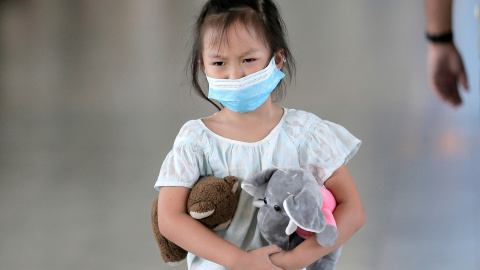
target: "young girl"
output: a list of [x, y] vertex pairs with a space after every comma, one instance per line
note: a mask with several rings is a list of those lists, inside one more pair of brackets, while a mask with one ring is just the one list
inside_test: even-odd
[[[280, 107], [273, 102], [281, 96], [283, 88], [277, 87], [285, 75], [281, 70], [286, 70], [288, 75], [294, 74], [294, 62], [286, 41], [283, 22], [275, 5], [272, 0], [210, 0], [204, 6], [197, 21], [191, 64], [192, 81], [195, 89], [201, 96], [219, 108], [219, 112], [207, 118], [187, 122], [180, 131], [170, 152], [163, 163], [155, 188], [159, 190], [158, 213], [160, 230], [164, 236], [190, 252], [187, 259], [189, 269], [301, 269], [342, 245], [364, 224], [365, 216], [362, 202], [352, 178], [344, 165], [357, 151], [361, 142], [341, 126], [321, 119], [310, 113]], [[333, 247], [319, 246], [314, 237], [307, 239], [294, 250], [284, 251], [273, 245], [267, 247], [256, 226], [256, 209], [252, 204], [253, 198], [242, 190], [238, 190], [239, 198], [238, 206], [232, 222], [226, 230], [215, 232], [210, 231], [186, 213], [186, 203], [190, 189], [201, 176], [212, 175], [222, 177], [234, 174], [241, 181], [263, 170], [274, 166], [280, 168], [301, 167], [310, 171], [335, 195], [338, 205], [334, 213], [340, 236]], [[198, 80], [199, 71], [206, 76], [209, 85], [208, 96]], [[211, 99], [218, 101], [223, 108], [217, 105]]]

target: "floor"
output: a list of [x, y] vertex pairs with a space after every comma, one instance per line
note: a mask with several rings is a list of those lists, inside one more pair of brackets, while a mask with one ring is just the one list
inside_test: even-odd
[[[186, 269], [185, 265], [173, 268], [163, 264], [150, 227], [150, 205], [157, 193], [153, 188], [161, 163], [171, 147], [176, 134], [185, 121], [214, 114], [215, 109], [191, 93], [184, 70], [194, 16], [203, 2], [198, 0], [118, 1], [0, 0], [0, 269]], [[290, 42], [297, 61], [297, 76], [281, 106], [306, 110], [344, 126], [364, 141], [361, 149], [348, 166], [360, 190], [367, 212], [367, 223], [344, 247], [337, 269], [379, 269], [383, 270], [418, 269], [480, 269], [480, 121], [479, 70], [477, 49], [478, 25], [473, 14], [473, 0], [458, 1], [456, 10], [456, 14], [455, 32], [468, 72], [471, 91], [463, 93], [464, 105], [456, 110], [440, 102], [428, 88], [426, 77], [423, 6], [422, 1], [400, 1], [363, 0], [298, 2], [278, 0], [288, 28]]]

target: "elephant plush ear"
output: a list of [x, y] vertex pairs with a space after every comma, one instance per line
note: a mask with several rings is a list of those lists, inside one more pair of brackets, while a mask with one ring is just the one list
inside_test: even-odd
[[[322, 232], [325, 228], [326, 224], [326, 219], [321, 209], [321, 205], [318, 205], [318, 201], [314, 192], [304, 187], [297, 195], [291, 195], [284, 201], [283, 205], [285, 210], [287, 214], [290, 218], [290, 222], [292, 222], [297, 226], [307, 231], [312, 232], [318, 233]], [[291, 227], [292, 224], [288, 226]]]
[[251, 195], [256, 198], [264, 198], [267, 186], [267, 184], [271, 177], [278, 169], [276, 168], [271, 168], [262, 171], [246, 179], [242, 182], [241, 186], [245, 191]]

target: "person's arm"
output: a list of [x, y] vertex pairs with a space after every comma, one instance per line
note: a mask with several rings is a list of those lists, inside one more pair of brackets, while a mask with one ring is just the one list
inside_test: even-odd
[[[461, 57], [453, 41], [447, 42], [435, 42], [429, 41], [428, 45], [427, 66], [428, 80], [431, 88], [440, 99], [454, 106], [459, 106], [462, 102], [458, 89], [457, 84], [459, 81], [465, 89], [468, 89], [467, 79]], [[425, 0], [426, 24], [426, 31], [429, 36], [437, 37], [452, 32], [452, 0]]]
[[217, 263], [231, 269], [280, 269], [272, 264], [269, 259], [269, 255], [282, 250], [277, 246], [273, 245], [246, 252], [218, 236], [199, 222], [187, 214], [186, 205], [190, 189], [182, 187], [162, 187], [159, 194], [158, 205], [158, 215], [160, 232], [168, 239], [184, 249], [198, 256]]
[[295, 269], [301, 269], [306, 267], [339, 247], [347, 241], [357, 231], [364, 225], [366, 217], [364, 208], [357, 188], [352, 178], [345, 165], [339, 167], [325, 183], [326, 188], [330, 190], [334, 196], [337, 202], [337, 206], [333, 214], [337, 223], [338, 237], [335, 244], [330, 247], [324, 247], [318, 244], [316, 237], [313, 236], [307, 239], [294, 249], [290, 251], [285, 251], [269, 256], [274, 264], [286, 270]]
[[425, 0], [426, 24], [426, 30], [428, 34], [433, 35], [439, 35], [453, 31], [452, 30], [452, 8], [453, 0]]

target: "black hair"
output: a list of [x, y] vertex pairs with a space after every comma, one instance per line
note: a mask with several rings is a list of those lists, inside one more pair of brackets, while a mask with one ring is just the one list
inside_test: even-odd
[[[189, 71], [191, 78], [191, 83], [196, 93], [203, 99], [208, 101], [220, 110], [220, 106], [208, 98], [201, 86], [198, 77], [198, 73], [203, 62], [202, 57], [202, 45], [203, 35], [207, 27], [214, 27], [220, 30], [219, 35], [220, 41], [230, 26], [239, 21], [248, 27], [253, 27], [261, 37], [273, 54], [281, 49], [286, 60], [282, 68], [286, 70], [287, 80], [290, 81], [295, 75], [295, 62], [288, 45], [286, 35], [286, 28], [281, 16], [278, 8], [273, 0], [209, 0], [204, 5], [197, 19], [194, 30], [193, 37], [193, 44], [191, 54], [189, 58]], [[278, 101], [282, 99], [285, 91], [284, 80], [278, 86], [272, 93], [273, 101]]]

